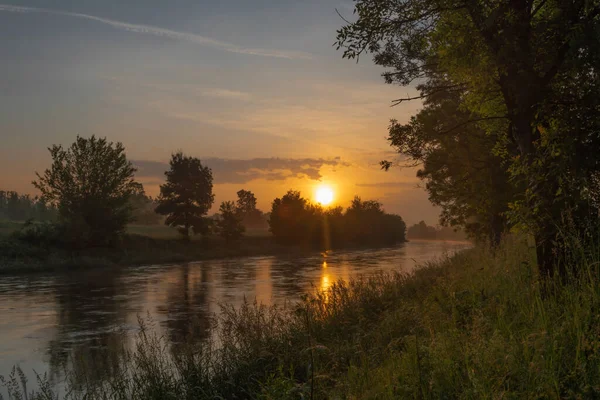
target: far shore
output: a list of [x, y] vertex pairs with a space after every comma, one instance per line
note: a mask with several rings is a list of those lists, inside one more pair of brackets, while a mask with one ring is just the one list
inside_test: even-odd
[[[13, 222], [3, 224], [4, 231], [0, 233], [0, 275], [13, 275], [39, 273], [63, 273], [75, 270], [94, 268], [120, 268], [129, 266], [152, 265], [247, 257], [282, 255], [301, 256], [320, 253], [322, 250], [309, 247], [295, 246], [285, 246], [277, 244], [266, 229], [248, 230], [247, 234], [237, 242], [228, 244], [218, 237], [195, 237], [186, 242], [171, 228], [159, 225], [133, 225], [128, 227], [128, 234], [124, 236], [121, 245], [114, 247], [90, 248], [69, 251], [59, 248], [36, 246], [11, 239], [10, 233], [19, 229], [23, 224]], [[380, 246], [344, 246], [341, 250], [390, 247], [384, 245]], [[411, 239], [417, 241], [436, 239]]]

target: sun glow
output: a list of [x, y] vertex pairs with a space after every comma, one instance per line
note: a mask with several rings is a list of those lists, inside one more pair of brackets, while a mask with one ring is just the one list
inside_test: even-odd
[[334, 196], [333, 190], [328, 186], [320, 186], [316, 191], [315, 195], [316, 201], [322, 205], [326, 206], [332, 203]]

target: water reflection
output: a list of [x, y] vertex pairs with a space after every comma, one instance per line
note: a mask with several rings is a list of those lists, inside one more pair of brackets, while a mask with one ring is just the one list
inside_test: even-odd
[[[104, 366], [94, 370], [117, 374], [117, 358], [133, 345], [133, 333], [137, 331], [139, 317], [151, 317], [155, 322], [151, 328], [175, 345], [191, 339], [203, 340], [210, 335], [212, 326], [211, 315], [219, 311], [219, 303], [238, 305], [246, 298], [267, 304], [298, 300], [300, 293], [316, 290], [325, 290], [340, 279], [347, 280], [360, 274], [373, 274], [383, 271], [408, 271], [416, 264], [465, 247], [469, 244], [452, 242], [411, 242], [399, 247], [386, 249], [319, 253], [304, 257], [288, 256], [219, 260], [168, 266], [149, 266], [110, 271], [97, 270], [61, 275], [43, 275], [20, 277], [4, 277], [0, 282], [0, 360], [0, 374], [7, 374], [14, 364], [19, 364], [34, 382], [34, 369], [39, 373], [49, 372], [55, 380], [59, 379], [65, 366], [89, 370], [93, 364]], [[117, 355], [110, 359], [107, 354]]]
[[56, 332], [49, 340], [46, 350], [50, 379], [54, 381], [61, 377], [63, 369], [71, 364], [75, 367], [85, 368], [90, 367], [91, 372], [112, 374], [118, 361], [116, 357], [123, 352], [115, 351], [108, 352], [107, 349], [117, 350], [122, 348], [124, 335], [122, 328], [126, 320], [127, 312], [127, 303], [135, 299], [135, 288], [126, 288], [129, 292], [127, 296], [123, 295], [125, 289], [122, 285], [122, 272], [118, 271], [107, 273], [97, 270], [84, 273], [57, 276], [53, 283], [55, 288]]
[[210, 335], [211, 321], [208, 305], [209, 299], [210, 264], [195, 266], [186, 264], [181, 267], [172, 271], [166, 282], [166, 297], [164, 303], [157, 306], [157, 313], [166, 317], [165, 324], [168, 338], [172, 344], [188, 342], [193, 338], [193, 340], [204, 340]]

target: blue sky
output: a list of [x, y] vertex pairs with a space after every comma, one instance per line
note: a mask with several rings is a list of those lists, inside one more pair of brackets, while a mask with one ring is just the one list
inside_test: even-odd
[[125, 143], [129, 158], [140, 164], [139, 178], [154, 195], [161, 179], [159, 165], [167, 161], [171, 152], [178, 150], [200, 157], [219, 171], [219, 178], [237, 174], [238, 178], [215, 182], [216, 201], [229, 200], [241, 186], [256, 192], [261, 208], [268, 208], [270, 201], [292, 187], [309, 193], [322, 181], [335, 187], [339, 201], [344, 205], [354, 194], [381, 200], [388, 210], [400, 213], [410, 222], [421, 217], [434, 224], [438, 212], [427, 203], [425, 191], [417, 188], [413, 170], [379, 171], [377, 160], [393, 157], [385, 139], [389, 118], [405, 120], [420, 107], [415, 103], [389, 108], [391, 100], [411, 92], [409, 88], [389, 87], [380, 78], [381, 71], [366, 57], [359, 63], [343, 59], [333, 46], [336, 31], [343, 23], [335, 10], [351, 18], [353, 2], [338, 0], [279, 1], [123, 0], [44, 0], [0, 1], [0, 129], [3, 143], [0, 153], [0, 188], [31, 192], [30, 180], [49, 163], [46, 148], [54, 143], [69, 144], [77, 134], [88, 136], [94, 134]]

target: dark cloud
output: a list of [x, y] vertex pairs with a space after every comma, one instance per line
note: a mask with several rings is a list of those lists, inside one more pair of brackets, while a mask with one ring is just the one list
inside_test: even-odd
[[[215, 183], [245, 183], [258, 179], [264, 179], [272, 181], [283, 180], [292, 177], [306, 177], [312, 180], [321, 180], [320, 168], [324, 166], [342, 167], [350, 165], [337, 157], [333, 159], [321, 159], [307, 158], [301, 159], [279, 158], [257, 158], [244, 160], [240, 159], [207, 158], [202, 160], [203, 165], [209, 166], [212, 170]], [[168, 163], [144, 160], [133, 160], [133, 164], [138, 168], [137, 176], [147, 178], [164, 178], [164, 173], [168, 168]]]
[[391, 187], [404, 188], [418, 188], [420, 183], [421, 182], [415, 181], [387, 181], [389, 182], [371, 183], [357, 183], [356, 186], [361, 187], [372, 187], [387, 188]]

